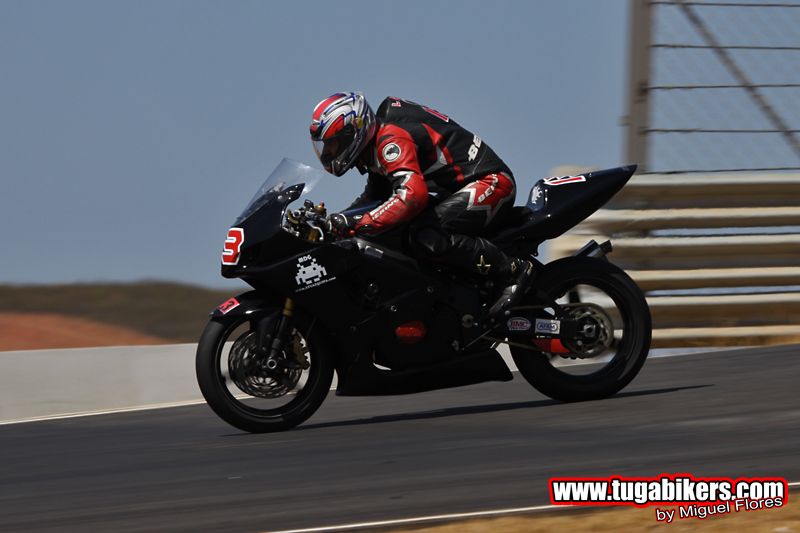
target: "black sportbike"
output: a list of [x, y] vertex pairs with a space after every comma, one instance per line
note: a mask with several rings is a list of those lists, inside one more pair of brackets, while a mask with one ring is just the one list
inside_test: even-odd
[[591, 241], [572, 256], [544, 264], [535, 261], [538, 248], [546, 240], [556, 238], [601, 207], [626, 184], [637, 168], [629, 166], [537, 181], [525, 206], [517, 206], [502, 230], [489, 237], [510, 256], [531, 258], [538, 266], [533, 285], [520, 303], [498, 318], [487, 315], [500, 290], [484, 277], [421, 262], [409, 255], [403, 228], [375, 238], [336, 238], [326, 231], [326, 208], [305, 198], [322, 172], [284, 158], [229, 230], [222, 255], [222, 276], [242, 279], [255, 289], [230, 299], [213, 311], [197, 348], [196, 371], [201, 392], [214, 412], [234, 427], [254, 433], [289, 429], [310, 418], [326, 397], [337, 374], [336, 394], [349, 396], [406, 394], [491, 381], [510, 381], [513, 375], [497, 348], [506, 344], [520, 374], [541, 393], [563, 402], [605, 398], [621, 390], [638, 374], [648, 354], [651, 337], [650, 312], [643, 294], [628, 275], [605, 258], [612, 245]]

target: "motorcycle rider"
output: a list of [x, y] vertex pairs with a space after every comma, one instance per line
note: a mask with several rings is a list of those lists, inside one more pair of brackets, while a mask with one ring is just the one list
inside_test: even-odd
[[[513, 206], [516, 187], [512, 172], [487, 144], [447, 116], [435, 110], [403, 99], [391, 97], [384, 99], [375, 114], [360, 91], [334, 94], [319, 103], [314, 109], [310, 131], [315, 152], [326, 171], [340, 177], [353, 166], [368, 176], [365, 190], [346, 211], [382, 202], [368, 213], [353, 217], [340, 212], [328, 218], [332, 231], [340, 235], [374, 235], [408, 222], [412, 248], [423, 258], [488, 276], [505, 288], [490, 310], [490, 315], [499, 314], [515, 304], [526, 291], [535, 271], [532, 261], [508, 257], [483, 236], [505, 218]], [[435, 195], [438, 203], [431, 205], [429, 192]]]

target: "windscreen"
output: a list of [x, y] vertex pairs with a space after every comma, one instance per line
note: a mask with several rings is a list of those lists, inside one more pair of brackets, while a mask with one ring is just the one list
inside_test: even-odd
[[284, 198], [277, 198], [288, 188], [298, 185], [303, 184], [302, 194], [307, 194], [327, 174], [322, 171], [290, 159], [284, 158], [272, 172], [255, 194], [236, 221], [236, 225], [270, 202], [285, 202]]

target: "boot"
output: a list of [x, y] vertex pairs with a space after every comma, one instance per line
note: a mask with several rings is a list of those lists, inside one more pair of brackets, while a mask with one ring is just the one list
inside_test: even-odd
[[430, 259], [491, 278], [499, 286], [505, 286], [499, 298], [490, 308], [489, 316], [497, 316], [518, 303], [527, 291], [534, 276], [536, 265], [533, 261], [520, 259], [511, 259], [494, 244], [485, 238], [458, 234], [448, 235], [434, 228], [423, 228], [411, 243], [421, 249], [422, 254]]
[[530, 287], [531, 283], [535, 277], [536, 270], [535, 265], [532, 261], [514, 258], [510, 263], [510, 275], [506, 286], [501, 292], [499, 297], [489, 310], [489, 317], [495, 317], [501, 315], [520, 302], [523, 297]]

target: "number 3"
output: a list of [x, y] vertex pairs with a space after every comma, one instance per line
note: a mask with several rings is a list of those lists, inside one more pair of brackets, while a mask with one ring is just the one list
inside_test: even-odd
[[221, 260], [223, 265], [237, 265], [239, 260], [241, 246], [244, 240], [244, 232], [242, 228], [233, 227], [229, 229], [225, 242]]

